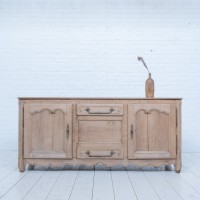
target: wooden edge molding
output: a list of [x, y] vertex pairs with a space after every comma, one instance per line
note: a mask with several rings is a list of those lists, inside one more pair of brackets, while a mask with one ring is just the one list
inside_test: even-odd
[[62, 100], [181, 100], [184, 98], [176, 97], [172, 98], [166, 97], [162, 98], [164, 97], [151, 98], [139, 97], [18, 97], [19, 100], [43, 100], [41, 99], [48, 100], [57, 100], [55, 99]]

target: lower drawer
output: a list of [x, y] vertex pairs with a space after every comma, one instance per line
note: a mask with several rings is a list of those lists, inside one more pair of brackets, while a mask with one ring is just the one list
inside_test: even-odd
[[84, 159], [92, 159], [96, 158], [107, 159], [123, 159], [123, 147], [121, 143], [111, 143], [107, 144], [97, 143], [78, 143], [77, 150], [77, 158]]

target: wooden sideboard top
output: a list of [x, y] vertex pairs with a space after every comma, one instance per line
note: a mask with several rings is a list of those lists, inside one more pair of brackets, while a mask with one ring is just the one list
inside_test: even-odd
[[18, 97], [19, 100], [53, 100], [51, 99], [56, 100], [182, 100], [182, 98], [178, 97], [170, 98], [166, 97], [160, 98], [149, 98], [139, 97], [141, 98], [137, 97]]

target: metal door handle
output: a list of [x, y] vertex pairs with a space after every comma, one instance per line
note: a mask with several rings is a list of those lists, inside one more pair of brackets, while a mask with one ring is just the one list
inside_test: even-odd
[[133, 123], [131, 126], [131, 132], [130, 130], [131, 135], [131, 139], [133, 139], [133, 132], [134, 134], [133, 127]]
[[90, 114], [110, 114], [114, 111], [116, 110], [113, 108], [109, 108], [111, 109], [107, 112], [91, 112], [89, 107], [84, 110], [86, 111]]
[[66, 137], [68, 141], [69, 138], [69, 124], [67, 124], [66, 133]]

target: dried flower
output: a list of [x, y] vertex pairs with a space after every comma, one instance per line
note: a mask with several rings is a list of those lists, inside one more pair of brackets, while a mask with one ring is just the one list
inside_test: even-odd
[[139, 57], [138, 55], [138, 60], [142, 62], [145, 67], [148, 71], [150, 73], [148, 68], [142, 57]]

